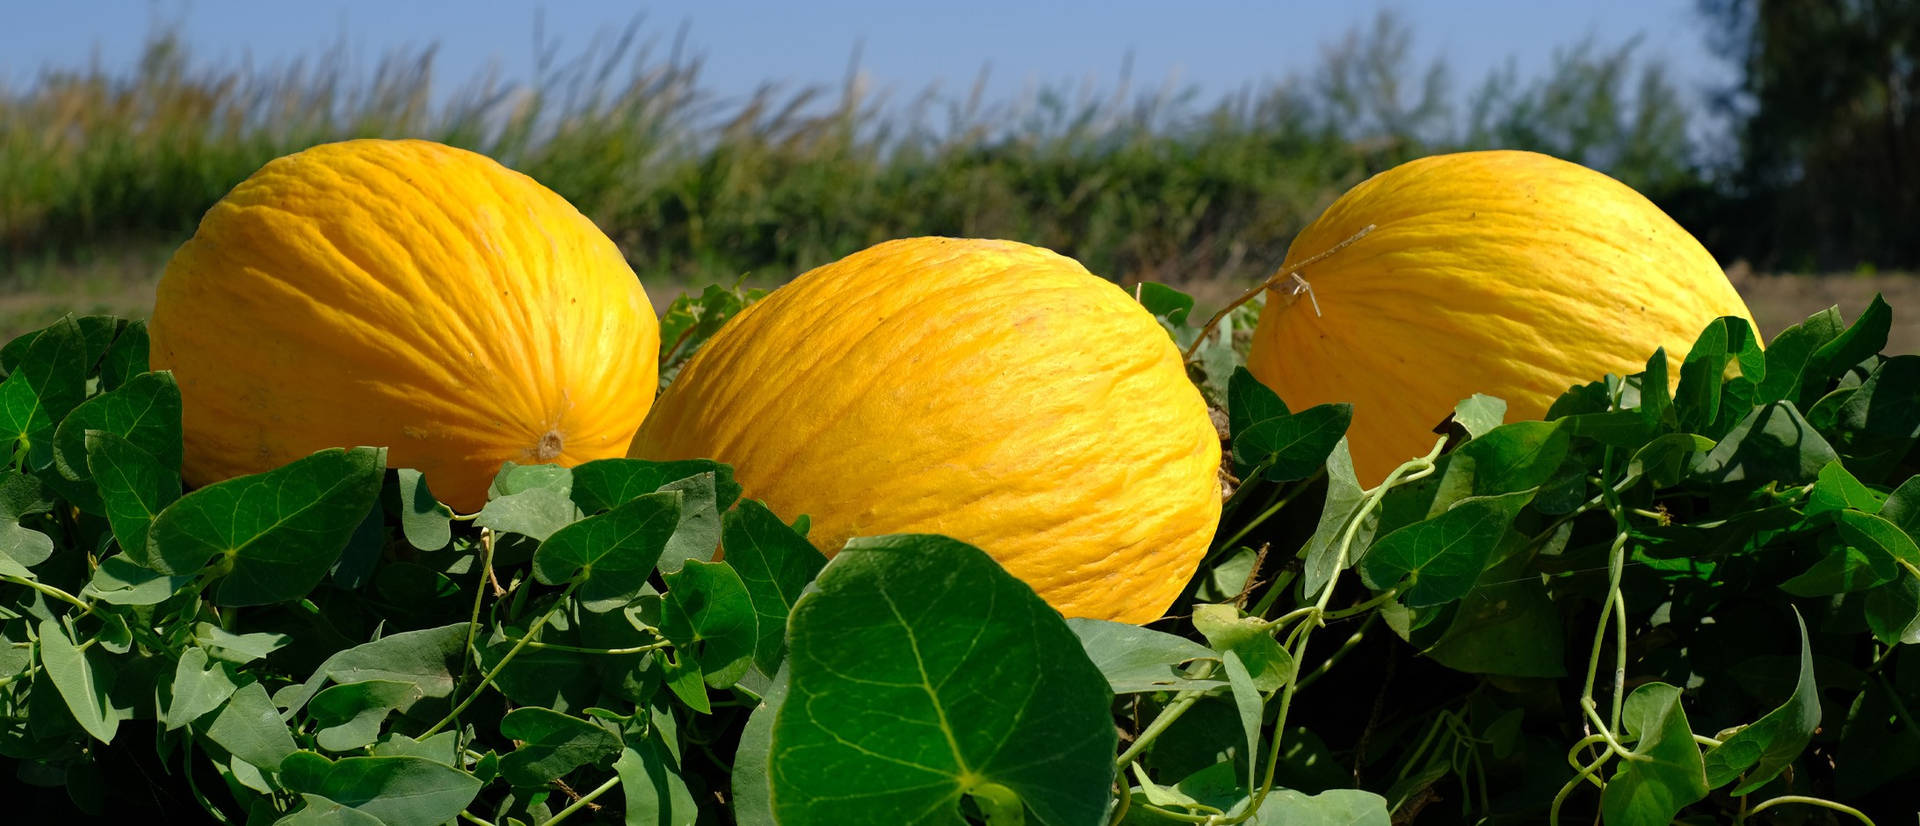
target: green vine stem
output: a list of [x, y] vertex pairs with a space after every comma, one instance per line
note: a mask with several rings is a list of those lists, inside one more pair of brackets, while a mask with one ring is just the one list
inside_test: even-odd
[[1377, 612], [1368, 615], [1358, 628], [1327, 659], [1323, 661], [1311, 672], [1299, 678], [1298, 682], [1299, 688], [1304, 689], [1323, 676], [1331, 671], [1334, 666], [1349, 653], [1357, 648], [1364, 639], [1365, 635], [1381, 615]]
[[[1322, 587], [1312, 608], [1290, 632], [1285, 646], [1296, 664], [1304, 661], [1312, 630], [1325, 624], [1326, 613], [1341, 574], [1347, 566], [1359, 529], [1383, 500], [1387, 492], [1398, 485], [1418, 480], [1432, 473], [1438, 457], [1447, 444], [1447, 437], [1441, 437], [1425, 456], [1408, 461], [1395, 468], [1378, 486], [1369, 490], [1347, 523], [1336, 552], [1332, 575]], [[1283, 687], [1261, 783], [1245, 811], [1233, 817], [1217, 820], [1218, 826], [1228, 826], [1248, 820], [1257, 813], [1265, 798], [1272, 790], [1291, 702], [1301, 683], [1297, 675]]]
[[458, 719], [459, 714], [478, 698], [500, 673], [538, 634], [556, 612], [566, 604], [579, 581], [571, 581], [552, 606], [530, 625], [525, 635], [490, 669], [483, 675], [479, 684], [443, 718], [418, 735], [416, 739], [425, 739]]
[[[479, 535], [481, 554], [478, 577], [474, 587], [474, 597], [461, 665], [461, 672], [456, 684], [464, 683], [478, 655], [475, 647], [483, 602], [491, 576], [491, 568], [494, 545], [494, 536], [491, 528], [481, 527]], [[456, 732], [456, 746], [462, 749], [466, 746], [464, 732]]]
[[1301, 483], [1290, 486], [1284, 493], [1276, 498], [1270, 506], [1245, 524], [1232, 536], [1220, 544], [1220, 548], [1229, 549], [1251, 532], [1296, 499], [1301, 493], [1309, 487], [1313, 479], [1311, 478]]
[[552, 818], [542, 822], [541, 826], [549, 826], [560, 823], [578, 811], [592, 803], [595, 799], [616, 787], [621, 783], [620, 776], [616, 774], [597, 787], [554, 814]]
[[612, 649], [584, 647], [553, 643], [546, 643], [524, 637], [515, 641], [517, 644], [523, 642], [533, 648], [587, 654], [617, 656], [643, 653], [670, 647], [673, 643], [663, 640], [639, 646]]
[[[477, 636], [482, 605], [488, 584], [494, 543], [492, 530], [482, 527], [479, 538], [482, 553], [465, 647], [469, 655], [476, 653], [474, 647]], [[471, 666], [472, 656], [463, 658], [460, 680], [464, 681]]]
[[[1607, 506], [1615, 521], [1617, 534], [1614, 544], [1610, 549], [1609, 572], [1609, 598], [1616, 629], [1615, 652], [1616, 658], [1608, 729], [1616, 730], [1620, 727], [1624, 702], [1628, 636], [1627, 613], [1622, 586], [1627, 553], [1626, 548], [1631, 528], [1617, 490], [1612, 486], [1602, 484], [1602, 493], [1607, 499]], [[1604, 466], [1610, 477], [1614, 462], [1614, 451], [1610, 446], [1604, 453]], [[1608, 617], [1604, 611], [1596, 635], [1596, 658], [1598, 647], [1598, 639], [1604, 632]], [[1582, 700], [1591, 700], [1593, 674], [1590, 670], [1586, 693]]]
[[92, 611], [92, 606], [85, 601], [61, 589], [18, 576], [12, 575], [0, 575], [0, 580], [32, 589], [50, 598], [56, 599], [76, 606], [87, 612]]
[[1837, 802], [1811, 797], [1795, 795], [1785, 795], [1769, 799], [1755, 806], [1739, 818], [1739, 823], [1744, 824], [1754, 815], [1766, 809], [1777, 805], [1798, 804], [1820, 807], [1851, 816], [1867, 826], [1874, 826], [1874, 821], [1862, 812], [1856, 809]]
[[[1116, 760], [1116, 768], [1124, 770], [1131, 763], [1161, 734], [1184, 714], [1191, 706], [1209, 692], [1205, 690], [1189, 689], [1179, 693], [1154, 719]], [[1215, 667], [1213, 662], [1209, 661], [1200, 664], [1192, 675], [1192, 679], [1205, 679], [1211, 676]]]
[[1581, 783], [1590, 779], [1597, 786], [1604, 787], [1604, 783], [1595, 775], [1612, 756], [1612, 752], [1607, 752], [1581, 768], [1574, 778], [1570, 780], [1556, 793], [1549, 810], [1549, 826], [1558, 826], [1560, 811], [1566, 800]]

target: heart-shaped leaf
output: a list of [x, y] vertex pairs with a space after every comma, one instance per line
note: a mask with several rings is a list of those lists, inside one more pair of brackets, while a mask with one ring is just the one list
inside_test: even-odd
[[738, 681], [751, 664], [759, 639], [757, 619], [749, 592], [734, 569], [724, 564], [688, 560], [680, 571], [663, 576], [669, 589], [661, 609], [660, 632], [674, 644], [677, 658], [697, 664], [708, 685], [722, 689]]
[[790, 687], [774, 725], [771, 759], [773, 808], [782, 825], [958, 822], [961, 799], [968, 795], [1014, 795], [1046, 826], [1089, 826], [1105, 822], [1116, 737], [1108, 709], [1112, 693], [1057, 612], [980, 550], [944, 537], [893, 536], [855, 539], [846, 545], [796, 606], [790, 621]]
[[1804, 620], [1795, 612], [1800, 634], [1799, 675], [1793, 692], [1784, 704], [1733, 735], [1704, 756], [1708, 787], [1717, 788], [1745, 775], [1745, 781], [1729, 793], [1734, 796], [1750, 794], [1783, 772], [1804, 750], [1821, 721], [1821, 712], [1812, 656]]
[[621, 739], [607, 729], [586, 720], [539, 707], [527, 707], [513, 710], [500, 720], [500, 734], [521, 743], [514, 751], [502, 757], [500, 767], [502, 777], [516, 786], [542, 786], [584, 765], [597, 764], [616, 758], [622, 751]]
[[229, 606], [266, 604], [294, 599], [309, 592], [332, 566], [379, 495], [384, 471], [385, 448], [357, 448], [350, 450], [328, 449], [269, 472], [223, 481], [195, 491], [168, 506], [151, 522], [148, 564], [163, 573], [186, 574], [200, 570], [213, 558], [226, 570], [214, 601]]
[[758, 618], [758, 639], [753, 660], [762, 673], [770, 675], [777, 670], [784, 656], [786, 623], [792, 607], [805, 587], [828, 561], [807, 539], [796, 532], [757, 500], [745, 500], [724, 516], [725, 563], [735, 570], [746, 589]]
[[582, 519], [557, 530], [541, 543], [533, 555], [533, 571], [537, 580], [550, 585], [578, 581], [578, 594], [584, 608], [599, 612], [618, 609], [640, 594], [677, 525], [682, 508], [679, 492], [660, 492], [639, 496], [602, 514]]

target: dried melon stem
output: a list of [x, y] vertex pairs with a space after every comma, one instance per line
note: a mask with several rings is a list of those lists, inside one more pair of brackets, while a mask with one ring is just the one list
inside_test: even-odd
[[1324, 260], [1351, 245], [1375, 230], [1376, 225], [1369, 224], [1332, 247], [1291, 266], [1284, 266], [1272, 276], [1227, 304], [1207, 321], [1184, 355], [1186, 362], [1192, 362], [1199, 346], [1210, 336], [1221, 320], [1234, 310], [1265, 290], [1273, 290], [1290, 305], [1303, 292], [1308, 295], [1316, 315], [1320, 315], [1320, 308], [1311, 286], [1301, 274], [1306, 267]]

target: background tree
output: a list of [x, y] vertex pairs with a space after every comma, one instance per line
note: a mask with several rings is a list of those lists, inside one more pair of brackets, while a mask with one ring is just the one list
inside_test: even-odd
[[1761, 270], [1809, 270], [1869, 266], [1910, 268], [1920, 264], [1920, 235], [1912, 231], [1920, 214], [1920, 169], [1914, 119], [1920, 112], [1920, 52], [1920, 3], [1912, 0], [1699, 0], [1698, 7], [1712, 27], [1710, 43], [1740, 67], [1740, 81], [1717, 98], [1718, 109], [1731, 119], [1739, 150], [1725, 177], [1723, 215], [1693, 223], [1713, 226], [1720, 237], [1707, 239], [1717, 252], [1751, 258]]

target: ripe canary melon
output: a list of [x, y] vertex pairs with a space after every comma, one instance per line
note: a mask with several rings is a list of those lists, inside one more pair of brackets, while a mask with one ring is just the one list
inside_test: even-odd
[[1294, 408], [1328, 402], [1353, 402], [1350, 444], [1362, 483], [1376, 483], [1403, 461], [1428, 451], [1434, 431], [1458, 401], [1478, 392], [1506, 399], [1509, 420], [1541, 418], [1555, 399], [1574, 385], [1640, 371], [1656, 349], [1664, 347], [1675, 369], [1705, 325], [1724, 315], [1751, 321], [1750, 313], [1716, 261], [1694, 237], [1638, 192], [1601, 172], [1541, 154], [1517, 151], [1479, 151], [1425, 157], [1382, 172], [1345, 193], [1292, 242], [1281, 273], [1297, 271], [1310, 293], [1289, 279], [1269, 290], [1247, 364], [1252, 373]]
[[1217, 474], [1221, 450], [1203, 399], [1189, 380], [1176, 347], [1152, 316], [1118, 287], [1051, 251], [1009, 241], [915, 238], [885, 242], [804, 274], [738, 315], [705, 345], [664, 392], [632, 444], [631, 456], [659, 460], [711, 458], [732, 464], [747, 493], [785, 515], [809, 515], [813, 543], [830, 555], [853, 535], [938, 532], [981, 547], [1065, 615], [1141, 623], [1161, 616], [1190, 578], [1213, 537], [1221, 505]]
[[387, 445], [392, 466], [420, 468], [436, 496], [459, 510], [478, 509], [501, 462], [569, 464], [623, 454], [652, 401], [657, 381], [658, 323], [643, 289], [616, 246], [563, 198], [529, 178], [476, 153], [424, 141], [357, 140], [318, 146], [269, 162], [214, 205], [165, 268], [150, 324], [152, 369], [173, 371], [183, 397], [184, 480], [195, 485], [266, 470], [330, 446]]

